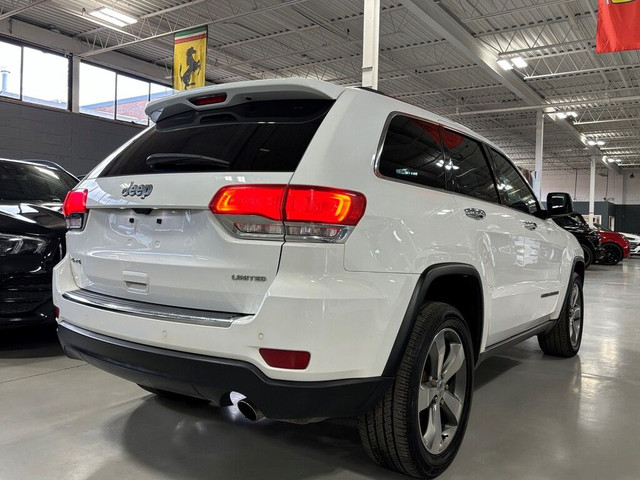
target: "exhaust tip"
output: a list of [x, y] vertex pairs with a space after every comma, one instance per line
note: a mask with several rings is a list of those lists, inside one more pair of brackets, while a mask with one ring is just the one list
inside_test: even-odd
[[257, 421], [265, 417], [260, 410], [247, 399], [243, 399], [237, 402], [237, 406], [239, 410], [243, 415], [246, 418], [251, 421]]

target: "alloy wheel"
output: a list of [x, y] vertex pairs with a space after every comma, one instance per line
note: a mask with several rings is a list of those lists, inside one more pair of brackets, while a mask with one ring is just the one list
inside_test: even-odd
[[466, 392], [468, 386], [466, 358], [462, 341], [457, 332], [452, 329], [447, 328], [438, 332], [431, 343], [422, 372], [422, 377], [418, 397], [418, 415], [423, 443], [428, 452], [435, 455], [443, 452], [451, 443], [458, 429], [462, 416]]
[[577, 347], [580, 338], [580, 334], [582, 326], [582, 305], [579, 285], [574, 284], [572, 289], [569, 307], [569, 318], [570, 340], [573, 347]]

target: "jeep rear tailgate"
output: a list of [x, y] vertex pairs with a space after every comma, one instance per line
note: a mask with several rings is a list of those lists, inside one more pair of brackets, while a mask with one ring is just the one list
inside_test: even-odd
[[[249, 314], [256, 312], [277, 272], [283, 238], [248, 238], [235, 234], [214, 215], [209, 206], [216, 193], [222, 186], [252, 184], [267, 185], [288, 183], [334, 101], [327, 99], [282, 98], [260, 101], [246, 100], [250, 95], [246, 93], [244, 103], [205, 109], [190, 109], [162, 119], [89, 175], [77, 188], [87, 190], [85, 229], [68, 232], [68, 246], [74, 278], [79, 288], [123, 299], [170, 306]], [[162, 107], [164, 112], [172, 106], [170, 102]]]

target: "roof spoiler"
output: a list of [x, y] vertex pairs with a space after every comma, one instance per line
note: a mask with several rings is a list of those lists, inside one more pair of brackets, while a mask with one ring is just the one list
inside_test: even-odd
[[346, 88], [318, 80], [296, 78], [291, 79], [259, 80], [208, 86], [186, 91], [149, 102], [144, 111], [154, 123], [171, 116], [193, 110], [197, 111], [236, 105], [250, 101], [310, 99], [336, 100]]

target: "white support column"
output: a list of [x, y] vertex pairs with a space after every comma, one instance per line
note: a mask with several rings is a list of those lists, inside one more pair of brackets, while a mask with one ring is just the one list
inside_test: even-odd
[[380, 21], [380, 0], [364, 0], [364, 17], [363, 40], [362, 86], [377, 89], [378, 87], [378, 69], [379, 47]]
[[535, 166], [533, 179], [534, 183], [533, 188], [535, 194], [539, 200], [541, 197], [542, 170], [543, 152], [544, 128], [544, 114], [541, 110], [536, 113], [536, 132], [535, 155]]
[[79, 112], [79, 91], [80, 69], [80, 58], [73, 54], [71, 64], [71, 111], [77, 113]]
[[589, 226], [593, 229], [593, 218], [595, 214], [595, 192], [596, 170], [596, 164], [597, 160], [596, 156], [592, 155], [591, 157], [590, 178], [589, 204]]

